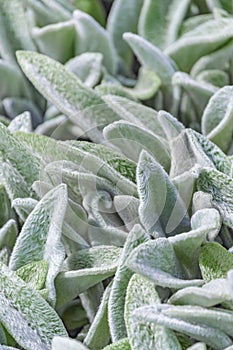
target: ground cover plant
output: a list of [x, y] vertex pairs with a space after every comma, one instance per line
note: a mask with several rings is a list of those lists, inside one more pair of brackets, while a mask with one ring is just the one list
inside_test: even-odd
[[233, 8], [231, 0], [0, 0], [0, 263], [0, 350], [14, 349], [35, 350], [186, 350], [233, 349], [233, 137]]

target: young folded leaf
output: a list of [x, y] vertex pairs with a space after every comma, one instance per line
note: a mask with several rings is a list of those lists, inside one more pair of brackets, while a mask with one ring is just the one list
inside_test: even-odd
[[137, 168], [137, 183], [140, 200], [139, 215], [142, 223], [148, 232], [154, 236], [171, 236], [189, 230], [189, 220], [186, 208], [176, 188], [172, 183], [164, 169], [145, 151], [142, 151]]
[[233, 87], [229, 86], [226, 86], [221, 89], [210, 99], [208, 104], [205, 109], [202, 119], [202, 131], [204, 135], [205, 135], [225, 152], [227, 151], [230, 145], [232, 140], [233, 124]]
[[170, 86], [172, 77], [176, 70], [173, 62], [158, 48], [152, 45], [152, 44], [141, 37], [135, 34], [129, 33], [125, 33], [123, 36], [124, 40], [128, 43], [134, 52], [141, 64], [152, 71], [161, 79], [161, 83], [163, 87]]
[[17, 240], [12, 253], [9, 265], [10, 269], [15, 270], [29, 263], [44, 260], [48, 262], [48, 272], [46, 280], [46, 287], [49, 291], [49, 299], [54, 305], [56, 298], [56, 293], [54, 285], [54, 280], [60, 270], [62, 264], [65, 257], [65, 253], [63, 245], [61, 241], [61, 234], [63, 222], [67, 206], [67, 192], [66, 185], [62, 184], [48, 192], [38, 203], [27, 219]]
[[113, 282], [110, 294], [108, 314], [111, 337], [113, 342], [115, 342], [127, 336], [124, 318], [124, 311], [125, 303], [126, 291], [129, 281], [133, 274], [133, 273], [126, 265], [126, 261], [129, 256], [133, 250], [135, 248], [142, 243], [146, 242], [149, 238], [140, 225], [135, 225], [131, 231], [128, 236], [121, 255], [117, 271], [115, 276]]
[[137, 102], [137, 98], [133, 96], [133, 94], [122, 86], [121, 84], [117, 83], [117, 84], [110, 82], [102, 82], [101, 84], [95, 87], [95, 90], [102, 99], [107, 95], [118, 96], [125, 98], [126, 98], [135, 102]]
[[27, 286], [15, 273], [11, 271], [4, 265], [0, 263], [0, 300], [1, 304], [0, 313], [0, 321], [20, 346], [21, 346], [26, 350], [49, 350], [51, 345], [52, 340], [55, 335], [67, 336], [66, 331], [61, 321], [56, 313], [42, 297], [35, 291]]
[[129, 341], [132, 350], [152, 350], [156, 349], [165, 350], [169, 349], [180, 350], [182, 349], [174, 333], [164, 327], [158, 326], [148, 322], [146, 323], [134, 318], [134, 311], [138, 308], [147, 305], [160, 303], [159, 297], [152, 283], [146, 279], [139, 275], [135, 274], [131, 279], [128, 286], [127, 291], [125, 309], [125, 319]]

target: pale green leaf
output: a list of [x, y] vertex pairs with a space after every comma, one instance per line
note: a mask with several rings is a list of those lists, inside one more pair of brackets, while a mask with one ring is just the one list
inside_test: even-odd
[[129, 32], [137, 33], [137, 26], [138, 20], [143, 2], [143, 0], [114, 0], [107, 22], [107, 29], [113, 42], [116, 49], [118, 55], [125, 64], [129, 67], [132, 61], [133, 57], [132, 53], [128, 46], [124, 41], [122, 37], [125, 32]]
[[16, 211], [21, 220], [24, 222], [28, 216], [35, 207], [38, 202], [38, 201], [32, 198], [17, 198], [12, 201], [12, 207], [15, 208]]
[[179, 320], [181, 319], [171, 317], [166, 314], [167, 305], [159, 304], [161, 305], [147, 306], [141, 307], [134, 312], [135, 317], [141, 320], [140, 321], [157, 323], [155, 324], [166, 327], [175, 331], [180, 332], [195, 339], [202, 341], [214, 348], [219, 349], [223, 348], [232, 344], [231, 339], [222, 331], [216, 328], [198, 324], [193, 324], [187, 321]]
[[69, 19], [69, 15], [68, 15], [67, 11], [57, 11], [54, 7], [54, 1], [38, 0], [27, 0], [27, 4], [30, 9], [33, 10], [34, 20], [38, 26], [44, 26], [51, 23], [61, 22]]
[[181, 87], [187, 94], [190, 98], [195, 108], [196, 114], [198, 114], [199, 119], [200, 118], [210, 98], [218, 89], [214, 86], [210, 84], [198, 81], [196, 81], [189, 76], [188, 74], [180, 72], [178, 72], [174, 74], [172, 81], [173, 85]]
[[53, 339], [52, 344], [52, 349], [50, 350], [64, 350], [64, 348], [67, 350], [90, 350], [80, 342], [73, 339], [68, 338], [64, 338], [57, 336], [56, 335]]
[[3, 124], [0, 124], [0, 137], [1, 141], [0, 148], [0, 158], [1, 162], [0, 169], [1, 181], [4, 185], [7, 191], [9, 198], [12, 200], [18, 197], [28, 197], [29, 195], [33, 195], [33, 191], [31, 190], [31, 186], [34, 181], [38, 179], [39, 175], [40, 166], [41, 166], [39, 159], [31, 152], [25, 144], [17, 140], [7, 129]]
[[46, 6], [46, 7], [50, 9], [50, 11], [54, 13], [62, 19], [60, 20], [64, 20], [69, 19], [70, 15], [70, 12], [63, 6], [58, 2], [60, 1], [52, 0], [42, 0], [42, 1]]
[[231, 292], [228, 283], [225, 279], [215, 279], [204, 285], [202, 288], [196, 287], [189, 287], [179, 290], [169, 299], [169, 303], [177, 305], [195, 305], [199, 306], [208, 307], [214, 306], [219, 304], [225, 302], [232, 305], [233, 303], [232, 293]]
[[227, 277], [227, 272], [231, 269], [233, 269], [233, 255], [229, 252], [223, 247], [219, 244], [214, 242], [210, 242], [202, 245], [201, 250], [200, 248], [199, 263], [203, 279], [207, 282], [211, 281], [212, 279], [223, 278]]
[[137, 168], [137, 183], [140, 200], [139, 213], [140, 219], [146, 230], [155, 236], [171, 236], [181, 232], [186, 231], [189, 227], [189, 221], [186, 208], [176, 188], [172, 183], [164, 169], [145, 151], [142, 151]]
[[210, 70], [205, 70], [198, 74], [196, 77], [197, 82], [203, 83], [206, 84], [210, 84], [219, 88], [221, 88], [225, 86], [226, 85], [230, 85], [230, 83], [229, 74], [221, 70], [217, 69], [208, 69]]
[[67, 205], [67, 193], [66, 186], [62, 184], [47, 193], [36, 206], [27, 219], [17, 240], [12, 253], [9, 265], [12, 270], [15, 270], [29, 263], [37, 261], [44, 260], [48, 262], [48, 272], [46, 282], [46, 287], [49, 291], [49, 299], [54, 303], [56, 299], [56, 294], [54, 286], [54, 280], [60, 270], [62, 264], [65, 256], [64, 248], [61, 242], [61, 231]]
[[227, 68], [228, 65], [233, 53], [233, 41], [231, 38], [226, 44], [215, 51], [207, 55], [201, 57], [194, 65], [191, 71], [191, 75], [195, 77], [202, 71], [207, 70], [214, 69], [218, 69], [222, 71]]
[[141, 151], [145, 150], [151, 154], [157, 161], [159, 163], [168, 171], [170, 164], [170, 160], [169, 151], [166, 142], [161, 138], [144, 128], [133, 124], [126, 121], [117, 121], [112, 124], [108, 125], [103, 131], [104, 136], [108, 141], [119, 149], [126, 156], [136, 162], [138, 161]]
[[0, 3], [0, 31], [1, 35], [0, 52], [1, 57], [10, 62], [15, 64], [15, 51], [20, 49], [31, 50], [37, 50], [30, 36], [26, 17], [24, 11], [23, 3], [19, 0], [2, 0]]
[[30, 288], [37, 290], [43, 289], [44, 285], [45, 285], [48, 269], [48, 265], [47, 261], [43, 260], [39, 261], [38, 261], [27, 264], [16, 270], [16, 275], [21, 278], [24, 282], [26, 282]]
[[105, 125], [118, 119], [115, 114], [94, 91], [83, 85], [83, 84], [77, 77], [58, 62], [48, 57], [34, 52], [24, 51], [17, 51], [17, 58], [20, 65], [24, 72], [37, 89], [43, 95], [61, 111], [71, 119], [74, 123], [79, 125], [93, 140], [97, 142], [102, 140], [101, 129]]
[[169, 141], [174, 138], [178, 136], [184, 128], [183, 124], [178, 121], [177, 119], [167, 112], [162, 110], [158, 112], [158, 119], [163, 129], [167, 139]]
[[[187, 33], [191, 31], [200, 25], [208, 21], [213, 19], [214, 17], [212, 13], [204, 13], [196, 14], [195, 11], [199, 11], [199, 9], [195, 8], [194, 7], [194, 11], [195, 15], [190, 17], [189, 17], [183, 21], [180, 32], [180, 36], [182, 36]], [[204, 4], [205, 7], [205, 3], [198, 1], [200, 3], [197, 5], [201, 6], [201, 4]]]
[[11, 96], [23, 96], [26, 91], [25, 80], [24, 80], [22, 75], [17, 67], [6, 60], [0, 59], [0, 77], [1, 81], [4, 81], [4, 83], [1, 87], [0, 97], [3, 99], [6, 97]]
[[176, 337], [173, 332], [163, 327], [155, 325], [149, 322], [145, 323], [140, 320], [136, 320], [134, 316], [134, 311], [139, 307], [152, 304], [161, 303], [158, 295], [154, 288], [153, 284], [146, 279], [136, 274], [131, 278], [127, 290], [125, 309], [125, 320], [130, 344], [132, 350], [151, 350], [157, 348], [163, 350], [172, 349], [177, 350], [181, 350], [181, 347]]
[[12, 219], [9, 219], [0, 229], [0, 248], [6, 247], [11, 250], [13, 249], [17, 237], [18, 231], [18, 229], [16, 221]]
[[130, 46], [134, 52], [141, 64], [155, 73], [161, 80], [161, 84], [165, 87], [170, 84], [172, 77], [176, 70], [174, 65], [172, 61], [158, 48], [152, 45], [152, 44], [141, 37], [135, 34], [130, 33], [126, 33], [122, 36]]
[[136, 83], [134, 87], [132, 88], [125, 88], [126, 92], [127, 91], [136, 98], [140, 99], [141, 100], [147, 100], [151, 98], [156, 94], [160, 87], [161, 83], [159, 77], [150, 70], [147, 69], [143, 67], [141, 67], [138, 74], [138, 78]]
[[233, 88], [230, 86], [225, 86], [216, 93], [209, 101], [208, 105], [207, 105], [202, 118], [202, 130], [203, 134], [207, 136], [210, 140], [220, 147], [225, 153], [228, 149], [232, 139], [233, 126]]
[[[28, 98], [22, 97], [14, 97], [4, 98], [4, 100], [2, 100], [2, 105], [5, 111], [5, 114], [11, 119], [27, 111], [31, 114], [33, 128], [37, 127], [37, 125], [41, 123], [43, 119], [42, 114], [41, 108], [44, 108], [44, 99], [42, 100], [41, 95], [38, 94], [35, 89], [35, 92], [38, 96], [35, 103], [32, 99], [32, 97]], [[29, 91], [34, 91], [32, 86], [31, 86]], [[39, 105], [40, 100], [42, 101]]]
[[111, 337], [114, 343], [115, 342], [127, 336], [126, 328], [124, 318], [124, 311], [125, 303], [126, 291], [129, 281], [133, 274], [128, 268], [125, 263], [127, 259], [133, 250], [135, 248], [142, 243], [147, 241], [150, 238], [147, 235], [139, 225], [135, 225], [131, 231], [128, 236], [122, 252], [117, 270], [113, 282], [110, 294], [108, 315]]
[[117, 269], [119, 257], [122, 249], [115, 247], [103, 246], [99, 246], [87, 249], [83, 249], [71, 255], [68, 261], [70, 267], [77, 268], [75, 270], [60, 272], [56, 278], [55, 283], [57, 294], [57, 307], [71, 300], [84, 291], [109, 277], [113, 275]]
[[[192, 323], [196, 324], [205, 325], [211, 327], [216, 328], [222, 331], [232, 337], [233, 333], [232, 327], [233, 325], [233, 312], [218, 308], [213, 309], [209, 309], [197, 306], [177, 306], [169, 305], [168, 307], [164, 306], [164, 310], [163, 313], [167, 316]], [[217, 326], [216, 324], [216, 320], [218, 320]]]
[[194, 213], [199, 210], [210, 208], [214, 207], [213, 206], [211, 200], [212, 202], [212, 197], [210, 194], [200, 191], [196, 191], [193, 196], [192, 201], [192, 212]]
[[88, 228], [88, 236], [90, 240], [92, 246], [107, 245], [114, 245], [118, 247], [122, 247], [124, 244], [126, 240], [127, 236], [127, 232], [124, 231], [115, 227], [108, 226], [104, 227], [100, 227], [96, 226], [91, 223]]
[[120, 340], [119, 341], [112, 344], [104, 348], [103, 350], [131, 350], [130, 343], [129, 345], [129, 340], [126, 338]]
[[213, 206], [217, 208], [221, 215], [223, 221], [228, 227], [233, 227], [233, 203], [231, 194], [233, 190], [233, 181], [231, 177], [224, 174], [214, 169], [206, 168], [201, 171], [197, 181], [197, 188], [202, 191], [208, 193], [212, 195], [212, 202]]
[[232, 165], [230, 160], [223, 152], [223, 151], [201, 134], [191, 129], [184, 129], [177, 138], [173, 139], [170, 144], [171, 152], [171, 163], [170, 176], [173, 178], [187, 171], [190, 171], [196, 165], [203, 167], [215, 168], [221, 172], [231, 176], [232, 169], [231, 171]]
[[61, 321], [56, 313], [42, 297], [37, 292], [30, 288], [13, 272], [8, 270], [7, 266], [0, 264], [0, 283], [1, 289], [0, 298], [1, 302], [0, 315], [0, 320], [9, 333], [13, 336], [17, 343], [27, 350], [49, 350], [52, 342], [52, 338], [56, 335], [66, 336], [67, 334], [65, 329]]
[[189, 274], [192, 270], [196, 274], [198, 274], [198, 258], [200, 248], [202, 252], [201, 244], [205, 241], [207, 237], [214, 239], [220, 230], [221, 226], [221, 222], [219, 212], [215, 209], [203, 209], [198, 211], [192, 216], [191, 220], [191, 224], [192, 230], [188, 232], [177, 235], [169, 238], [169, 242], [172, 243], [175, 252], [180, 261], [188, 268]]
[[110, 334], [108, 320], [108, 307], [109, 295], [111, 290], [111, 286], [108, 286], [105, 290], [99, 307], [95, 317], [87, 334], [84, 340], [84, 344], [88, 346], [91, 350], [99, 350], [101, 349], [109, 343], [110, 338]]
[[84, 53], [74, 58], [69, 60], [66, 64], [66, 67], [78, 77], [85, 85], [89, 87], [93, 87], [97, 85], [101, 78], [102, 72], [102, 67], [103, 55], [99, 53], [91, 53], [87, 52], [89, 53]]
[[117, 212], [123, 221], [126, 227], [129, 231], [133, 228], [135, 224], [140, 224], [140, 221], [138, 213], [138, 208], [140, 203], [138, 199], [132, 196], [122, 195], [116, 195], [118, 196], [114, 196], [114, 205]]
[[34, 40], [37, 45], [40, 52], [47, 55], [52, 58], [62, 63], [64, 63], [74, 55], [73, 51], [75, 36], [74, 24], [71, 19], [69, 21], [52, 24], [39, 28], [35, 27], [32, 31], [32, 36]]
[[139, 247], [135, 248], [127, 260], [126, 264], [129, 268], [135, 272], [140, 274], [152, 281], [157, 285], [164, 287], [166, 287], [178, 289], [190, 286], [200, 285], [204, 284], [202, 280], [187, 280], [185, 274], [175, 253], [174, 249], [172, 245], [167, 239], [163, 238], [159, 238], [142, 244]]
[[189, 71], [197, 60], [203, 56], [208, 54], [216, 50], [228, 42], [228, 40], [232, 38], [233, 34], [232, 25], [233, 22], [231, 18], [224, 18], [216, 20], [215, 19], [207, 21], [190, 31], [185, 34], [179, 39], [168, 47], [164, 52], [173, 59], [181, 70], [185, 72]]
[[133, 96], [129, 90], [125, 89], [122, 85], [117, 82], [118, 83], [109, 82], [105, 82], [103, 81], [100, 85], [96, 86], [95, 90], [102, 99], [106, 95], [119, 96], [136, 102], [137, 100], [137, 98]]
[[181, 24], [186, 15], [188, 8], [190, 4], [190, 0], [171, 0], [173, 1], [167, 0], [159, 1], [149, 0], [145, 0], [141, 11], [140, 16], [138, 28], [138, 33], [143, 37], [154, 45], [158, 47], [163, 50], [170, 44], [174, 42], [178, 37]]
[[74, 25], [76, 32], [76, 40], [75, 51], [77, 56], [85, 52], [98, 52], [103, 54], [103, 63], [107, 69], [112, 75], [116, 74], [117, 67], [116, 52], [109, 34], [103, 27], [90, 16], [82, 11], [76, 10], [73, 14]]
[[158, 113], [153, 109], [130, 100], [119, 96], [113, 96], [109, 95], [103, 97], [104, 101], [108, 104], [110, 108], [114, 110], [119, 116], [119, 118], [125, 120], [138, 126], [138, 127], [142, 127], [147, 129], [151, 131], [155, 134], [162, 137], [162, 138], [166, 138], [165, 134], [158, 118]]
[[11, 132], [21, 131], [24, 132], [32, 132], [32, 123], [31, 116], [29, 112], [24, 112], [13, 119], [9, 125], [8, 128]]

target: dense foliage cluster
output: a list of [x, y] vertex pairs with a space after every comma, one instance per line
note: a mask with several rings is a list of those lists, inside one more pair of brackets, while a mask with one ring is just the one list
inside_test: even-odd
[[233, 6], [230, 0], [0, 0], [0, 308], [0, 350], [182, 350], [233, 349], [233, 68]]

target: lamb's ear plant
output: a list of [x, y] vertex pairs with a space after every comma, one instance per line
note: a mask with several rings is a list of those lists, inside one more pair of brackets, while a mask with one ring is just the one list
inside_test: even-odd
[[0, 350], [156, 350], [233, 350], [233, 200], [232, 159], [233, 147], [232, 71], [233, 65], [233, 10], [231, 0], [156, 0], [0, 0], [0, 76], [1, 80], [0, 99]]

